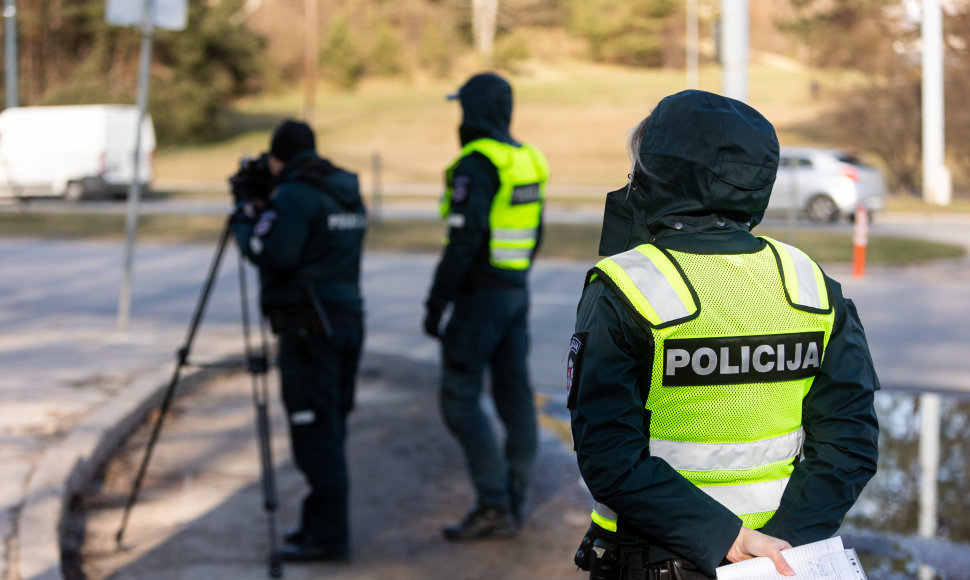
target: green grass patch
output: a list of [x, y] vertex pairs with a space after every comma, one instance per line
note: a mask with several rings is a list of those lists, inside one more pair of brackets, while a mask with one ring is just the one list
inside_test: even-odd
[[[6, 237], [39, 237], [57, 239], [88, 239], [118, 241], [125, 238], [125, 217], [121, 215], [0, 212], [0, 232]], [[384, 220], [371, 223], [366, 240], [366, 250], [439, 253], [445, 230], [440, 222], [422, 221]], [[162, 243], [215, 243], [226, 221], [223, 216], [147, 215], [139, 218], [138, 240]], [[870, 236], [867, 257], [869, 263], [903, 265], [935, 260], [961, 258], [967, 253], [962, 246], [900, 237]], [[546, 258], [569, 259], [593, 263], [598, 260], [597, 252], [600, 234], [599, 225], [546, 224], [541, 256]], [[823, 265], [851, 262], [853, 257], [852, 237], [849, 233], [799, 230], [793, 239], [788, 230], [758, 228], [757, 233], [795, 244]]]

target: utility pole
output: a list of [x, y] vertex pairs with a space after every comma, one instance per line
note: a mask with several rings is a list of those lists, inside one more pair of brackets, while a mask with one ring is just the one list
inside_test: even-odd
[[319, 21], [318, 0], [305, 0], [305, 86], [304, 121], [312, 127], [315, 121], [315, 112], [317, 75], [319, 56]]
[[18, 106], [18, 70], [19, 66], [16, 18], [17, 10], [15, 0], [4, 0], [4, 6], [3, 15], [5, 23], [4, 33], [5, 39], [5, 79], [6, 95], [5, 106], [9, 108]]
[[945, 164], [944, 109], [944, 76], [943, 13], [940, 0], [923, 0], [922, 5], [923, 9], [921, 26], [922, 44], [922, 137], [923, 169], [923, 200], [930, 204], [945, 206], [950, 204], [951, 190], [950, 176]]
[[689, 89], [697, 89], [699, 86], [699, 49], [698, 0], [687, 0], [686, 19], [686, 87]]
[[747, 102], [748, 96], [749, 31], [748, 0], [722, 0], [721, 5], [722, 28], [721, 35], [722, 81], [722, 92], [724, 96]]
[[498, 0], [472, 0], [473, 22], [473, 31], [476, 47], [486, 66], [491, 66], [494, 47], [498, 6]]

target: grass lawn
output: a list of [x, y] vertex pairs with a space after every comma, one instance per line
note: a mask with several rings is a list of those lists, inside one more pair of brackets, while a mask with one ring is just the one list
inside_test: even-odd
[[[629, 170], [625, 144], [627, 131], [642, 119], [662, 97], [684, 89], [685, 76], [682, 70], [638, 69], [563, 60], [525, 63], [509, 76], [515, 93], [512, 134], [537, 146], [548, 156], [554, 185], [602, 185], [622, 182]], [[319, 152], [360, 175], [365, 184], [369, 183], [373, 156], [379, 155], [383, 163], [382, 180], [387, 183], [439, 183], [443, 169], [459, 151], [457, 128], [460, 122], [460, 106], [443, 98], [457, 88], [472, 71], [464, 71], [447, 80], [367, 81], [350, 93], [322, 86], [318, 89], [315, 122]], [[295, 90], [248, 99], [225, 113], [232, 136], [208, 145], [162, 149], [156, 155], [156, 175], [159, 180], [222, 180], [234, 171], [241, 156], [254, 155], [267, 148], [272, 129], [284, 118], [302, 116], [301, 92]], [[749, 102], [773, 122], [783, 144], [820, 144], [816, 120], [830, 105], [828, 88], [845, 85], [846, 76], [796, 67], [753, 62], [749, 82]], [[701, 68], [700, 89], [720, 91], [720, 69], [714, 65]], [[821, 98], [813, 101], [809, 87], [813, 78], [822, 84]]]

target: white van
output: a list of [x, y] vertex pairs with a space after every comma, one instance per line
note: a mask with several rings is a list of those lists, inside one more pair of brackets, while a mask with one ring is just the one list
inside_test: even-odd
[[[64, 106], [13, 107], [0, 111], [0, 196], [30, 197], [35, 196], [61, 196], [75, 201], [85, 195], [124, 195], [133, 177], [134, 154], [138, 113], [137, 107], [130, 105], [76, 105]], [[142, 185], [147, 186], [152, 180], [152, 166], [155, 148], [155, 135], [151, 119], [146, 115], [141, 134], [141, 159], [139, 165], [139, 177]]]

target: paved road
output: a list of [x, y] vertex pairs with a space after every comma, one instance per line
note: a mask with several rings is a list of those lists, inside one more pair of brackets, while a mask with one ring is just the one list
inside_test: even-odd
[[[51, 453], [73, 438], [94, 437], [92, 433], [78, 431], [103, 409], [140, 388], [139, 377], [152, 376], [152, 389], [171, 371], [175, 349], [181, 345], [215, 247], [193, 245], [140, 245], [136, 258], [132, 331], [121, 334], [114, 329], [122, 255], [120, 244], [87, 242], [0, 239], [0, 466], [0, 577], [5, 577], [16, 551], [22, 563], [26, 552], [46, 549], [40, 541], [21, 542], [25, 534], [55, 533], [62, 482], [43, 479], [64, 463], [78, 460]], [[886, 389], [933, 389], [970, 392], [970, 358], [965, 355], [970, 340], [970, 301], [966, 300], [970, 259], [905, 269], [870, 268], [865, 277], [856, 280], [844, 266], [826, 269], [843, 283], [846, 295], [855, 299], [867, 329], [879, 373]], [[368, 312], [368, 350], [436, 362], [437, 344], [420, 334], [421, 307], [436, 256], [372, 253], [365, 258], [363, 280]], [[532, 278], [533, 295], [531, 368], [537, 389], [549, 395], [547, 413], [562, 413], [564, 356], [587, 264], [540, 259]], [[233, 250], [221, 270], [208, 313], [192, 353], [200, 361], [239, 351], [241, 345], [239, 287]], [[873, 231], [942, 237], [970, 246], [969, 222], [938, 219], [934, 222], [898, 219], [875, 224]], [[48, 518], [25, 519], [25, 493], [56, 505], [45, 510]], [[42, 570], [31, 576], [21, 569], [24, 578], [41, 578]], [[255, 281], [249, 273], [249, 289], [255, 293]]]

